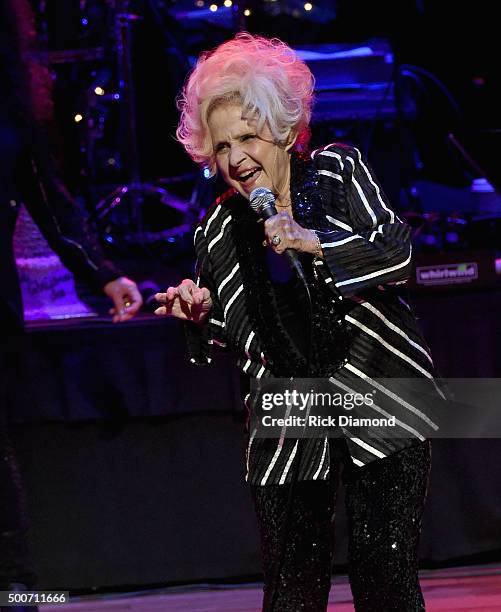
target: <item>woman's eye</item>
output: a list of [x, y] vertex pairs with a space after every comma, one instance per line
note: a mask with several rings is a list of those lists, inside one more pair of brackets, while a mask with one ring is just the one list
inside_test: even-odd
[[242, 141], [244, 141], [249, 140], [254, 138], [254, 134], [247, 134], [242, 137]]
[[216, 149], [216, 153], [222, 152], [226, 147], [227, 146], [223, 143], [217, 145]]

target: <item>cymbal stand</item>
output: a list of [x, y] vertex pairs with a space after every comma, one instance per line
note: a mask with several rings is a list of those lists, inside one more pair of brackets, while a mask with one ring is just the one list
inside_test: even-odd
[[129, 202], [130, 226], [131, 231], [127, 236], [128, 241], [144, 245], [146, 238], [144, 231], [142, 208], [144, 196], [149, 195], [159, 196], [161, 203], [185, 213], [189, 210], [189, 205], [178, 198], [172, 197], [167, 190], [159, 186], [148, 183], [142, 183], [140, 178], [136, 128], [136, 107], [131, 48], [132, 43], [131, 24], [142, 19], [140, 16], [129, 12], [130, 0], [117, 0], [115, 6], [115, 28], [116, 50], [118, 62], [119, 93], [121, 105], [121, 131], [124, 136], [122, 144], [121, 156], [126, 169], [128, 180], [126, 184], [119, 186], [97, 203], [93, 217], [102, 221], [116, 206], [120, 205], [126, 196]]

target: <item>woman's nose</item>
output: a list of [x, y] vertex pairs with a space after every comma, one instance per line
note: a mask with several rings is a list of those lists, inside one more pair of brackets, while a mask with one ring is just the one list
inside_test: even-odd
[[238, 146], [236, 147], [231, 147], [229, 161], [230, 165], [234, 167], [239, 167], [237, 166], [241, 165], [245, 158], [245, 154], [242, 149]]

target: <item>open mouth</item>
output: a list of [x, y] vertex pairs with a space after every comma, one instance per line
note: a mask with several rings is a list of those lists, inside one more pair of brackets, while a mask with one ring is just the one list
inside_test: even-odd
[[242, 183], [245, 183], [253, 178], [261, 169], [260, 167], [257, 167], [242, 175], [238, 176], [238, 181]]

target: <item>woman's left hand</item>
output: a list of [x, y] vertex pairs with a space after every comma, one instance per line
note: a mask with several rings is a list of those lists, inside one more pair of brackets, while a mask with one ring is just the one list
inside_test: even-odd
[[291, 248], [299, 252], [316, 253], [318, 245], [317, 237], [313, 232], [300, 226], [287, 212], [283, 211], [266, 220], [264, 224], [264, 230], [267, 244], [278, 254], [283, 253], [286, 249]]

